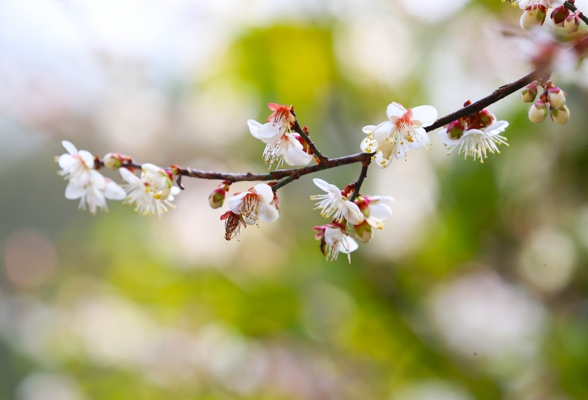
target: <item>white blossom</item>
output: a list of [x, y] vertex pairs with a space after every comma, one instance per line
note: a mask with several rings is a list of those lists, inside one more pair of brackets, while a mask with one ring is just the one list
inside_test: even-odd
[[411, 148], [425, 147], [430, 144], [428, 135], [424, 128], [433, 124], [437, 118], [438, 113], [434, 107], [426, 105], [406, 110], [400, 103], [391, 103], [387, 108], [387, 113], [389, 120], [376, 125], [370, 125], [366, 126], [361, 130], [368, 135], [362, 142], [360, 147], [363, 152], [376, 153], [375, 158], [377, 165], [383, 168], [387, 167], [391, 160], [392, 154], [397, 158], [404, 157]]
[[278, 219], [279, 213], [274, 197], [274, 193], [270, 186], [261, 182], [245, 192], [239, 193], [227, 199], [229, 207], [233, 213], [242, 216], [247, 224], [251, 225], [258, 224], [259, 217], [266, 222], [272, 222]]
[[119, 168], [122, 178], [128, 183], [123, 186], [126, 192], [126, 198], [125, 203], [136, 205], [135, 211], [145, 215], [149, 214], [158, 215], [159, 217], [170, 208], [176, 207], [172, 203], [176, 195], [180, 193], [180, 188], [170, 185], [171, 179], [164, 179], [160, 174], [159, 167], [151, 168], [152, 164], [147, 164], [142, 167], [142, 174], [140, 178], [126, 168]]
[[333, 218], [339, 222], [345, 220], [354, 225], [361, 223], [364, 219], [364, 217], [359, 208], [355, 203], [348, 201], [346, 197], [342, 195], [341, 190], [335, 186], [321, 179], [316, 178], [312, 180], [319, 188], [326, 192], [326, 194], [311, 196], [311, 200], [315, 201], [318, 200], [315, 207], [321, 211], [321, 215], [326, 218], [333, 216]]
[[458, 154], [464, 154], [464, 160], [469, 156], [473, 157], [474, 161], [479, 158], [482, 163], [484, 158], [487, 158], [487, 153], [501, 153], [498, 149], [497, 145], [504, 144], [508, 145], [506, 137], [499, 135], [510, 125], [505, 121], [497, 121], [486, 128], [476, 129], [470, 129], [464, 132], [460, 138], [454, 139], [449, 136], [446, 129], [442, 129], [438, 134], [440, 139], [449, 149], [448, 155], [458, 147]]

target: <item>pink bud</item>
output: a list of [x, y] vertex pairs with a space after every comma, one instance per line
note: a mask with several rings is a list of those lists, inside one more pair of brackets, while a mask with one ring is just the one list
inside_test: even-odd
[[536, 83], [531, 83], [525, 87], [521, 93], [521, 100], [526, 103], [534, 102], [538, 93], [538, 89]]
[[580, 23], [580, 20], [577, 14], [570, 14], [565, 20], [563, 24], [563, 26], [569, 34], [577, 31], [579, 27]]
[[216, 209], [222, 207], [223, 204], [226, 197], [226, 195], [227, 191], [222, 187], [214, 190], [209, 196], [208, 201], [209, 199], [209, 204], [211, 208]]
[[564, 6], [559, 6], [554, 9], [551, 14], [550, 17], [553, 21], [555, 26], [562, 27], [563, 27], [564, 21], [568, 16], [570, 13], [569, 9], [568, 9]]

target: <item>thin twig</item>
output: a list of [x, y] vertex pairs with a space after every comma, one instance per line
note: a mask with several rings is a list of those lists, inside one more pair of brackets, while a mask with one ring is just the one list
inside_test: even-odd
[[324, 164], [328, 161], [328, 157], [324, 156], [316, 146], [307, 134], [301, 127], [295, 114], [294, 110], [291, 110], [292, 115], [294, 115], [295, 119], [294, 125], [294, 129], [305, 141], [309, 146], [313, 153], [318, 159], [320, 164]]
[[564, 4], [565, 7], [571, 11], [577, 14], [580, 19], [585, 23], [588, 25], [588, 17], [585, 16], [581, 11], [577, 13], [575, 12], [578, 11], [577, 7], [575, 7], [575, 5], [570, 3], [569, 1], [565, 1]]
[[348, 198], [348, 201], [353, 202], [358, 196], [362, 185], [364, 180], [367, 176], [368, 169], [371, 161], [371, 157], [370, 159], [363, 162], [361, 171], [357, 181], [353, 184], [353, 191], [352, 195]]

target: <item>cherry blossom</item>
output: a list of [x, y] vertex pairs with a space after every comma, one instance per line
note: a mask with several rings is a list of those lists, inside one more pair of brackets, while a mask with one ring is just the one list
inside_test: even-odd
[[66, 189], [65, 193], [65, 197], [71, 200], [80, 199], [79, 207], [84, 210], [88, 208], [91, 214], [95, 214], [98, 208], [107, 211], [107, 206], [106, 199], [117, 200], [122, 200], [126, 197], [126, 193], [120, 186], [110, 179], [105, 177], [97, 171], [91, 170], [77, 175], [77, 177], [71, 180]]
[[469, 129], [463, 132], [463, 134], [456, 139], [449, 133], [447, 128], [442, 129], [438, 134], [440, 139], [449, 149], [448, 155], [458, 147], [458, 154], [464, 154], [464, 160], [469, 156], [473, 157], [474, 161], [479, 158], [482, 163], [484, 158], [487, 158], [487, 153], [500, 153], [496, 145], [504, 144], [508, 145], [506, 142], [506, 138], [500, 135], [509, 125], [507, 121], [498, 121], [489, 126], [476, 129]]
[[56, 159], [62, 170], [57, 173], [67, 179], [71, 179], [90, 170], [94, 169], [94, 157], [90, 152], [83, 150], [78, 151], [76, 147], [71, 142], [63, 140], [62, 143], [63, 147], [68, 151], [68, 154], [63, 154]]
[[357, 242], [352, 238], [346, 230], [344, 225], [335, 221], [326, 225], [312, 227], [316, 232], [315, 239], [320, 240], [320, 246], [322, 253], [326, 256], [328, 260], [333, 261], [337, 259], [339, 253], [347, 254], [349, 263], [351, 262], [350, 253], [356, 250], [358, 246]]
[[254, 120], [248, 120], [247, 123], [251, 134], [256, 138], [267, 144], [266, 145], [263, 155], [264, 160], [271, 165], [275, 163], [279, 169], [284, 161], [289, 165], [306, 165], [312, 160], [313, 156], [308, 153], [299, 134], [291, 131], [295, 118], [292, 112], [292, 107], [269, 103], [269, 108], [274, 111], [268, 118], [266, 123], [262, 124]]
[[142, 166], [142, 173], [140, 178], [126, 168], [120, 168], [120, 174], [127, 184], [123, 186], [127, 194], [125, 203], [136, 205], [135, 211], [143, 215], [151, 214], [160, 216], [170, 208], [176, 207], [172, 203], [176, 195], [180, 193], [180, 188], [171, 185], [171, 180], [169, 177], [165, 178], [162, 175], [162, 169], [152, 164], [146, 164]]
[[229, 207], [234, 214], [241, 215], [246, 223], [250, 225], [258, 224], [259, 217], [266, 222], [272, 222], [278, 219], [279, 215], [277, 198], [269, 185], [261, 183], [251, 188], [246, 192], [238, 193], [227, 199]]
[[355, 203], [347, 200], [347, 198], [338, 187], [327, 182], [321, 179], [316, 178], [312, 180], [319, 188], [326, 192], [326, 194], [311, 196], [311, 200], [318, 201], [316, 204], [316, 208], [321, 210], [321, 215], [326, 218], [333, 216], [334, 220], [341, 222], [345, 220], [354, 225], [360, 224], [365, 219], [359, 208]]
[[397, 158], [404, 157], [411, 148], [425, 147], [430, 144], [428, 135], [424, 128], [433, 124], [437, 118], [438, 113], [434, 107], [426, 105], [408, 109], [405, 109], [400, 103], [391, 103], [387, 108], [387, 113], [389, 120], [376, 125], [370, 125], [366, 126], [361, 130], [368, 135], [362, 142], [360, 146], [362, 151], [370, 153], [375, 152], [375, 156], [376, 164], [383, 168], [388, 166], [393, 155]]

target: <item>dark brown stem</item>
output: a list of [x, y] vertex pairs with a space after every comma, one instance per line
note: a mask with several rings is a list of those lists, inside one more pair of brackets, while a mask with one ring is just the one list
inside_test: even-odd
[[316, 146], [307, 134], [301, 127], [295, 114], [294, 110], [291, 110], [292, 116], [293, 114], [296, 119], [294, 123], [294, 128], [295, 132], [299, 134], [305, 141], [309, 146], [318, 160], [320, 164], [324, 164], [328, 161], [328, 157], [324, 156]]
[[362, 168], [358, 179], [353, 185], [353, 191], [352, 195], [347, 199], [352, 202], [359, 196], [360, 190], [364, 180], [367, 176], [368, 169], [371, 161], [371, 157], [370, 159], [363, 162], [362, 164]]
[[564, 4], [565, 7], [571, 11], [577, 14], [580, 19], [585, 23], [588, 25], [588, 17], [587, 17], [581, 12], [577, 12], [578, 10], [576, 6], [567, 1], [565, 1]]

